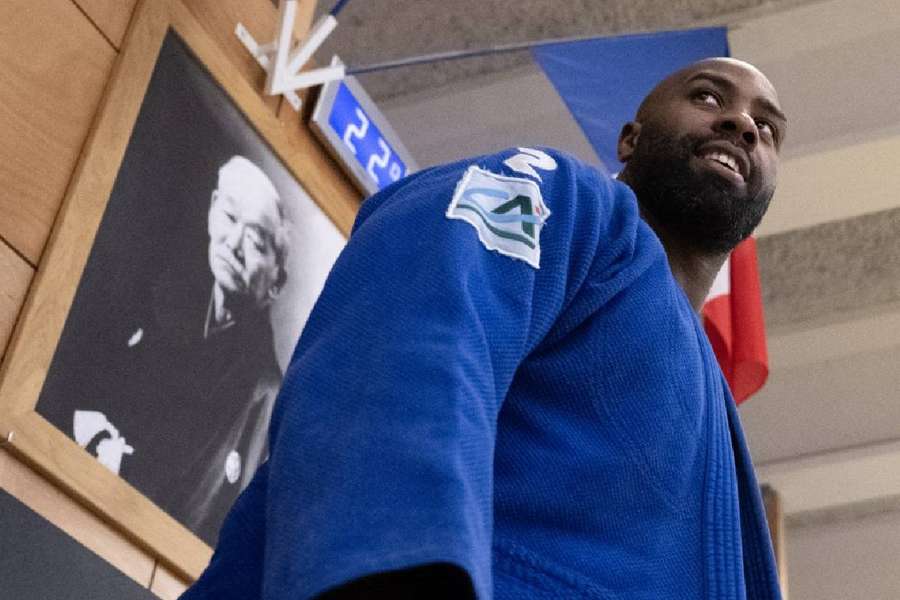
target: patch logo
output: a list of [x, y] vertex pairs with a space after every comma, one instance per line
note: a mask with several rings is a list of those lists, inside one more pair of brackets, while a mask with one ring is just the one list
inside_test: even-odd
[[458, 184], [446, 214], [447, 218], [465, 221], [475, 228], [483, 245], [504, 255], [522, 260], [535, 268], [540, 268], [540, 230], [551, 214], [543, 200], [540, 188], [534, 181], [522, 178], [502, 176], [472, 165], [466, 172]]

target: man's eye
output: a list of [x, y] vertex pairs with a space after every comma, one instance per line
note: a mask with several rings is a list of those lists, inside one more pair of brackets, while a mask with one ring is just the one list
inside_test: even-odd
[[235, 223], [236, 222], [236, 218], [234, 214], [227, 212], [225, 212], [225, 214], [227, 218], [231, 223]]
[[757, 120], [756, 123], [757, 128], [760, 132], [769, 136], [774, 139], [776, 136], [776, 131], [774, 127], [770, 122], [763, 120]]
[[252, 229], [248, 229], [246, 235], [256, 251], [262, 253], [266, 251], [267, 247], [265, 238], [256, 231]]
[[721, 106], [721, 102], [718, 97], [713, 93], [709, 91], [699, 91], [694, 95], [695, 99], [704, 104], [707, 104], [711, 106], [719, 107]]

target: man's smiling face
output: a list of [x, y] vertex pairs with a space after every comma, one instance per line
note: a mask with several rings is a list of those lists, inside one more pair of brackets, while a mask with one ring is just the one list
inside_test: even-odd
[[662, 226], [702, 251], [727, 252], [753, 231], [765, 213], [775, 188], [778, 153], [785, 133], [786, 121], [779, 107], [774, 88], [761, 72], [748, 64], [728, 59], [712, 59], [695, 64], [667, 78], [644, 101], [634, 122], [624, 126], [619, 145], [619, 158], [625, 162], [624, 178], [633, 188], [643, 208]]

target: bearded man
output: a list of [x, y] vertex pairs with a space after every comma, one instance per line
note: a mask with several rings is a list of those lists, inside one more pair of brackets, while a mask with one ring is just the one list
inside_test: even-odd
[[621, 133], [617, 151], [626, 166], [616, 181], [568, 156], [550, 150], [521, 148], [438, 167], [406, 178], [367, 201], [299, 342], [273, 415], [269, 458], [227, 518], [211, 565], [184, 598], [497, 598], [759, 599], [780, 597], [764, 513], [734, 403], [696, 314], [729, 251], [759, 223], [772, 195], [785, 122], [772, 84], [755, 68], [738, 60], [710, 58], [676, 73], [659, 83]]

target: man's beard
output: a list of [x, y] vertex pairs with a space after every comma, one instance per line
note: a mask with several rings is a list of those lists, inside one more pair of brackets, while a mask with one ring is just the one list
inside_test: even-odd
[[691, 161], [699, 147], [715, 138], [702, 139], [692, 136], [676, 139], [646, 126], [641, 131], [638, 144], [628, 164], [628, 182], [634, 190], [641, 206], [661, 227], [701, 252], [713, 254], [729, 253], [739, 242], [748, 237], [760, 222], [767, 209], [775, 187], [763, 183], [759, 170], [754, 169], [743, 188], [738, 188], [712, 171], [698, 171], [691, 168]]

